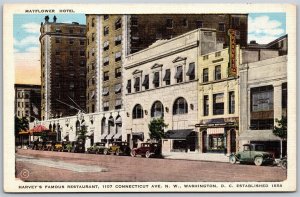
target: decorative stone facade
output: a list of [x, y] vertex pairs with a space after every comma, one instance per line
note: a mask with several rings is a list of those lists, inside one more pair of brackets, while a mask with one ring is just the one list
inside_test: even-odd
[[[126, 115], [124, 121], [125, 132], [123, 134], [123, 139], [133, 140], [132, 146], [136, 146], [140, 142], [150, 140], [149, 135], [148, 123], [154, 118], [163, 117], [168, 127], [166, 130], [177, 132], [186, 131], [187, 134], [195, 129], [195, 125], [198, 121], [198, 74], [199, 56], [201, 52], [206, 53], [217, 50], [216, 38], [216, 34], [215, 30], [209, 29], [197, 29], [172, 39], [159, 41], [147, 48], [136, 53], [126, 56], [124, 63], [124, 72], [123, 87], [125, 87], [124, 96], [125, 111]], [[180, 140], [172, 139], [165, 139], [163, 142], [163, 152], [178, 151], [174, 146]], [[198, 151], [197, 138], [192, 148], [186, 147], [184, 151]], [[159, 103], [160, 110], [156, 110], [156, 103]], [[139, 140], [135, 140], [135, 135], [140, 135]], [[206, 46], [204, 51], [203, 46]]]

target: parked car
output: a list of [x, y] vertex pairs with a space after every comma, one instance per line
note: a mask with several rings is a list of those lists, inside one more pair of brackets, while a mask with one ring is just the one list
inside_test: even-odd
[[87, 153], [92, 153], [99, 154], [101, 153], [102, 155], [105, 149], [106, 149], [105, 144], [104, 142], [96, 142], [94, 145], [88, 148], [87, 149]]
[[62, 144], [62, 152], [71, 152], [71, 151], [73, 147], [71, 142], [69, 141], [63, 141]]
[[231, 154], [229, 158], [229, 162], [233, 164], [234, 164], [238, 161], [241, 163], [253, 163], [258, 166], [260, 166], [264, 164], [273, 164], [275, 160], [274, 157], [275, 156], [271, 153], [265, 152], [265, 146], [262, 144], [244, 144], [243, 147], [243, 151], [239, 151], [239, 152], [235, 154]]
[[45, 150], [52, 151], [50, 150], [54, 150], [54, 147], [56, 142], [54, 141], [47, 141], [45, 145]]
[[80, 139], [77, 141], [72, 142], [72, 152], [77, 153], [84, 153], [85, 151], [85, 141], [82, 139]]
[[103, 154], [105, 155], [109, 154], [122, 155], [120, 154], [125, 155], [130, 155], [131, 150], [130, 149], [129, 144], [126, 142], [113, 142], [111, 146], [109, 148], [105, 148]]
[[61, 152], [63, 150], [62, 143], [63, 142], [56, 142], [54, 145], [54, 147], [53, 145], [51, 151], [56, 151]]
[[159, 156], [161, 153], [161, 146], [157, 143], [142, 143], [140, 147], [132, 149], [131, 154], [132, 157], [134, 157], [138, 155], [145, 156], [146, 158], [150, 158], [152, 156]]

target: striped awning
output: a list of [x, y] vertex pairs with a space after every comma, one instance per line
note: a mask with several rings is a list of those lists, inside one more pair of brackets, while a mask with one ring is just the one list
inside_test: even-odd
[[217, 134], [224, 134], [224, 128], [207, 128], [207, 133], [208, 135]]

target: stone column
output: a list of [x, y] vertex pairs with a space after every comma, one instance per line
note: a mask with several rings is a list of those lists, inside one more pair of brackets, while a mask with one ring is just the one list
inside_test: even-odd
[[209, 90], [209, 96], [208, 94], [209, 98], [209, 115], [207, 116], [212, 116], [213, 114], [213, 87], [214, 86], [210, 85]]
[[224, 115], [228, 115], [229, 114], [228, 103], [229, 100], [228, 95], [228, 82], [226, 82], [226, 84], [224, 86], [224, 95], [223, 99], [224, 103]]
[[247, 130], [248, 126], [248, 110], [250, 106], [249, 107], [248, 100], [248, 96], [250, 96], [250, 94], [248, 94], [247, 86], [248, 80], [248, 66], [247, 64], [244, 64], [240, 65], [240, 80], [239, 78], [240, 90], [238, 95], [239, 97], [239, 103], [236, 103], [236, 108], [239, 108], [239, 123], [240, 133], [241, 133]]

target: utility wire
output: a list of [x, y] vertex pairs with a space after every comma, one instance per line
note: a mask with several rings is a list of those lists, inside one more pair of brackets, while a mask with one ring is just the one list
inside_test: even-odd
[[67, 97], [78, 107], [85, 113], [86, 113], [73, 99], [69, 96]]

